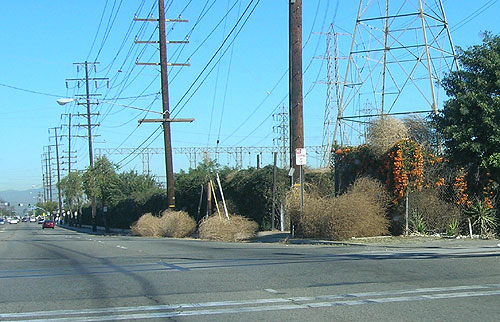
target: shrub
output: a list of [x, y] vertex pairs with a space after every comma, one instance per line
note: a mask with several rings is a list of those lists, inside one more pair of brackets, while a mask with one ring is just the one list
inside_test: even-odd
[[428, 233], [443, 233], [447, 231], [450, 225], [455, 221], [461, 222], [460, 209], [452, 203], [447, 202], [439, 198], [438, 193], [432, 189], [424, 189], [420, 191], [411, 192], [409, 196], [409, 209], [411, 213], [415, 212], [419, 216], [426, 227]]
[[388, 234], [389, 221], [385, 218], [388, 202], [390, 198], [388, 193], [379, 181], [365, 177], [356, 180], [346, 193], [334, 199], [334, 201], [330, 231], [330, 235], [332, 239], [340, 240], [352, 237], [366, 237], [384, 235]]
[[161, 237], [161, 232], [159, 223], [160, 219], [154, 216], [150, 213], [146, 213], [139, 218], [137, 222], [134, 223], [131, 227], [131, 233], [134, 235], [146, 237]]
[[446, 232], [447, 235], [453, 237], [457, 236], [459, 234], [460, 230], [460, 224], [458, 220], [456, 219], [454, 219], [448, 226]]
[[369, 178], [358, 178], [347, 192], [338, 197], [330, 198], [322, 198], [312, 193], [304, 193], [304, 210], [301, 214], [298, 188], [292, 189], [287, 197], [287, 209], [292, 219], [297, 225], [297, 232], [305, 237], [320, 238], [325, 238], [333, 240], [342, 240], [353, 237], [364, 237], [388, 234], [388, 221], [385, 216], [388, 202], [390, 198], [382, 184], [376, 180]]
[[419, 234], [424, 235], [427, 233], [428, 229], [425, 221], [422, 215], [423, 214], [421, 214], [414, 210], [409, 217], [409, 225], [412, 232], [415, 233]]
[[303, 213], [301, 213], [300, 206], [300, 191], [298, 187], [293, 187], [287, 195], [286, 200], [287, 209], [286, 210], [287, 218], [286, 222], [289, 222], [290, 217], [295, 226], [296, 233], [305, 237], [322, 237], [326, 238], [327, 234], [327, 225], [325, 225], [328, 219], [327, 217], [328, 209], [331, 203], [331, 198], [322, 198], [315, 191], [307, 192], [312, 189], [304, 189], [304, 208]]
[[257, 223], [239, 215], [232, 215], [229, 220], [224, 217], [216, 215], [213, 215], [202, 220], [199, 227], [199, 232], [200, 238], [221, 241], [226, 241], [230, 242], [246, 240], [253, 238], [256, 234], [258, 227]]
[[183, 211], [177, 211], [167, 210], [162, 213], [162, 217], [158, 220], [161, 236], [165, 237], [182, 238], [190, 236], [195, 232], [196, 228], [196, 223], [194, 219], [190, 217], [188, 213]]
[[498, 225], [496, 217], [496, 210], [487, 206], [479, 199], [475, 199], [470, 208], [468, 212], [472, 217], [473, 223], [473, 227], [478, 230], [481, 236], [487, 238], [494, 237], [496, 229]]

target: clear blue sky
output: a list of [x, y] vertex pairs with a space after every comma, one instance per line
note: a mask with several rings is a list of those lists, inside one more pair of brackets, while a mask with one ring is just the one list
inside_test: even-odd
[[[84, 107], [71, 103], [61, 107], [55, 103], [58, 98], [75, 97], [84, 93], [83, 83], [69, 81], [66, 88], [66, 78], [84, 78], [84, 72], [72, 63], [87, 61], [98, 61], [96, 72], [92, 69], [91, 77], [109, 77], [109, 89], [105, 81], [90, 85], [92, 92], [103, 94], [99, 98], [116, 104], [103, 103], [93, 107], [93, 112], [100, 114], [92, 119], [101, 126], [94, 128], [94, 148], [130, 148], [141, 147], [162, 148], [163, 142], [155, 123], [138, 125], [138, 119], [157, 118], [157, 114], [126, 108], [119, 104], [160, 111], [159, 86], [159, 69], [154, 66], [137, 66], [135, 62], [158, 62], [158, 52], [155, 45], [134, 44], [134, 40], [156, 39], [156, 24], [151, 22], [134, 22], [133, 17], [157, 16], [156, 0], [90, 0], [86, 1], [66, 0], [2, 1], [1, 20], [0, 101], [0, 131], [2, 146], [0, 157], [0, 191], [10, 189], [21, 190], [42, 186], [42, 156], [47, 146], [55, 143], [49, 128], [62, 126], [59, 133], [64, 135], [60, 148], [61, 157], [68, 152], [68, 118], [62, 113], [85, 113]], [[166, 0], [168, 18], [175, 18], [181, 13], [188, 23], [168, 24], [168, 40], [182, 40], [189, 34], [189, 45], [169, 44], [168, 51], [171, 62], [190, 62], [190, 67], [172, 67], [169, 75], [171, 111], [176, 118], [196, 118], [194, 123], [172, 123], [172, 143], [174, 147], [215, 147], [218, 139], [220, 147], [245, 146], [272, 146], [278, 134], [272, 131], [279, 123], [272, 115], [280, 112], [280, 106], [288, 106], [288, 1], [282, 0]], [[303, 68], [309, 67], [304, 76], [304, 110], [306, 146], [321, 146], [326, 88], [321, 82], [326, 78], [326, 63], [317, 57], [325, 55], [325, 33], [332, 22], [340, 32], [353, 33], [359, 1], [347, 0], [310, 0], [303, 2]], [[467, 47], [481, 42], [481, 32], [487, 30], [496, 34], [500, 33], [498, 18], [500, 2], [492, 0], [448, 0], [443, 2], [455, 46]], [[85, 138], [73, 137], [72, 142], [76, 163], [72, 168], [83, 169], [88, 165], [88, 146]], [[142, 156], [112, 155], [109, 159], [120, 164], [123, 170], [133, 169], [143, 172]], [[164, 164], [162, 155], [151, 155], [150, 166], [153, 174], [164, 176]], [[174, 154], [175, 172], [189, 167], [188, 157], [181, 154]], [[345, 55], [349, 52], [350, 38], [339, 42], [339, 51]], [[228, 35], [228, 40], [198, 80], [192, 85]], [[255, 155], [244, 155], [243, 166], [255, 165]], [[71, 135], [84, 136], [87, 129], [74, 127]], [[72, 124], [85, 124], [85, 118], [74, 116]], [[314, 167], [320, 163], [308, 154], [308, 163]], [[231, 160], [221, 157], [220, 164], [230, 164]], [[265, 156], [264, 163], [271, 163], [271, 156]], [[231, 34], [233, 28], [243, 13], [243, 18]]]

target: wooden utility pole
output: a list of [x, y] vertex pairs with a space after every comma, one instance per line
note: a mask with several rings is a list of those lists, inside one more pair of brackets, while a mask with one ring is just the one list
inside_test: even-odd
[[62, 199], [60, 181], [61, 180], [60, 167], [59, 150], [58, 139], [59, 139], [57, 131], [58, 127], [53, 127], [55, 128], [49, 128], [49, 135], [51, 130], [55, 131], [54, 132], [55, 144], [56, 150], [56, 154], [57, 174], [57, 179], [58, 199], [58, 208], [59, 216], [63, 217], [61, 216], [63, 215], [62, 206]]
[[[74, 65], [84, 65], [85, 71], [85, 78], [68, 79], [65, 81], [85, 81], [86, 92], [84, 95], [86, 103], [77, 102], [78, 105], [86, 105], [86, 112], [87, 122], [86, 126], [88, 131], [88, 138], [89, 160], [89, 166], [92, 170], [94, 166], [93, 150], [92, 137], [92, 127], [96, 125], [91, 123], [91, 117], [92, 115], [91, 110], [91, 105], [96, 103], [91, 103], [91, 96], [96, 95], [90, 93], [90, 81], [107, 81], [109, 86], [109, 79], [107, 78], [96, 77], [92, 78], [89, 77], [89, 65], [93, 65], [94, 67], [99, 63], [86, 61], [82, 63], [74, 63]], [[96, 205], [97, 201], [95, 196], [91, 196], [91, 207], [92, 229], [93, 233], [97, 231]]]
[[[72, 153], [76, 153], [77, 152], [71, 150], [71, 142], [72, 138], [77, 137], [84, 137], [76, 135], [72, 136], [72, 127], [75, 125], [72, 125], [72, 116], [81, 116], [81, 114], [73, 114], [69, 113], [67, 114], [61, 114], [61, 118], [63, 116], [68, 116], [68, 124], [66, 125], [68, 128], [68, 136], [67, 134], [68, 140], [68, 151], [66, 151], [67, 155], [67, 160], [68, 165], [67, 170], [66, 168], [68, 174], [72, 172], [71, 166], [73, 162], [72, 159]], [[61, 138], [65, 136], [66, 135], [60, 135]]]
[[[162, 103], [164, 118], [170, 118], [169, 103], [168, 80], [167, 58], [166, 41], [165, 21], [164, 0], [159, 0], [159, 31], [160, 53], [161, 80], [162, 98]], [[164, 134], [165, 162], [166, 166], [167, 188], [167, 195], [169, 208], [174, 208], [175, 206], [174, 177], [172, 152], [170, 122], [163, 122]]]
[[68, 115], [68, 168], [67, 170], [69, 175], [71, 172], [71, 152], [72, 154], [71, 147], [71, 121], [72, 115], [70, 112]]
[[[89, 166], [93, 171], [94, 165], [93, 158], [92, 135], [91, 112], [90, 106], [91, 106], [90, 98], [89, 81], [88, 67], [88, 63], [89, 62], [85, 61], [86, 95], [87, 119], [88, 137], [89, 159]], [[97, 231], [96, 208], [96, 196], [93, 194], [91, 197], [91, 211], [92, 231], [95, 232]]]
[[[158, 0], [159, 16], [157, 20], [159, 24], [159, 41], [154, 43], [159, 43], [160, 51], [160, 63], [136, 63], [140, 65], [160, 65], [161, 75], [162, 105], [163, 117], [162, 119], [147, 120], [140, 120], [139, 123], [146, 122], [160, 122], [163, 124], [165, 157], [166, 178], [167, 196], [169, 208], [175, 208], [175, 199], [174, 176], [171, 137], [170, 122], [191, 122], [195, 119], [174, 120], [170, 119], [168, 83], [168, 66], [189, 66], [189, 64], [178, 64], [168, 63], [166, 44], [169, 43], [187, 43], [188, 41], [167, 41], [166, 36], [165, 24], [167, 21], [172, 22], [187, 22], [187, 20], [175, 19], [166, 19], [165, 17], [164, 0]], [[134, 21], [156, 21], [156, 19], [142, 19], [134, 18]], [[136, 43], [152, 43], [149, 41], [136, 41]]]
[[297, 148], [304, 148], [303, 117], [302, 58], [302, 0], [290, 0], [289, 7], [289, 111], [290, 133], [290, 168], [294, 168], [293, 181], [295, 183], [299, 182], [300, 168], [296, 163], [296, 158], [295, 154]]
[[53, 201], [52, 182], [52, 178], [51, 159], [51, 147], [49, 144], [47, 147], [47, 156], [48, 156], [46, 160], [47, 163], [46, 167], [48, 182], [48, 200], [52, 202]]
[[277, 170], [277, 152], [273, 152], [273, 173], [272, 194], [272, 200], [271, 221], [271, 230], [274, 231], [275, 229], [275, 223], [276, 203], [276, 190]]
[[211, 183], [210, 178], [207, 184], [207, 209], [206, 216], [208, 217], [212, 215], [212, 204]]

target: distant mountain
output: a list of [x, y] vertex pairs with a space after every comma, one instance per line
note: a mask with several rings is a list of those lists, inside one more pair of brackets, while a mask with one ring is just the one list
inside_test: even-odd
[[31, 189], [29, 190], [20, 191], [14, 190], [10, 190], [0, 191], [0, 200], [3, 202], [9, 202], [11, 206], [18, 206], [19, 203], [24, 205], [20, 208], [25, 208], [29, 204], [35, 204], [40, 200], [37, 198], [41, 195], [43, 199], [43, 189]]

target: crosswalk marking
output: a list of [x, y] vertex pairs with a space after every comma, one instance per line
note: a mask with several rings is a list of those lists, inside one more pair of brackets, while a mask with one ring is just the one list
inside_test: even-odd
[[444, 287], [423, 288], [341, 294], [324, 295], [309, 297], [298, 297], [266, 298], [237, 301], [227, 301], [165, 305], [120, 307], [115, 307], [95, 309], [65, 310], [13, 313], [0, 314], [1, 321], [36, 322], [54, 321], [52, 322], [107, 321], [169, 318], [187, 316], [195, 316], [233, 314], [240, 314], [257, 312], [325, 308], [339, 306], [347, 306], [370, 305], [385, 303], [410, 302], [473, 297], [500, 296], [500, 284], [484, 284], [482, 285], [467, 285]]

